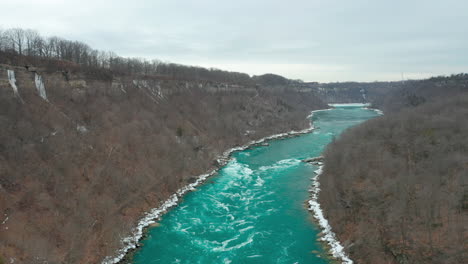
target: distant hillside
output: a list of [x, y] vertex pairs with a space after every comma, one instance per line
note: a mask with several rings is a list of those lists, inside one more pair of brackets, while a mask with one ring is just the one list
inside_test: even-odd
[[414, 107], [426, 103], [436, 102], [441, 99], [457, 96], [460, 94], [468, 92], [468, 74], [456, 74], [458, 75], [434, 77], [424, 80], [405, 81], [398, 89], [388, 90], [385, 96], [376, 97], [372, 102], [375, 107], [381, 109], [385, 112], [395, 112], [402, 109]]
[[378, 100], [394, 90], [400, 89], [404, 83], [401, 82], [343, 82], [339, 83], [305, 83], [310, 87], [314, 89], [322, 100], [328, 103], [369, 103]]
[[273, 74], [263, 74], [265, 75], [254, 76], [252, 77], [253, 81], [259, 85], [266, 86], [284, 86], [289, 84], [293, 81], [286, 78], [282, 76]]
[[304, 83], [303, 85], [313, 89], [322, 100], [328, 103], [350, 103], [355, 102], [368, 103], [372, 103], [374, 108], [378, 108], [384, 111], [395, 111], [407, 107], [415, 106], [426, 101], [433, 101], [443, 97], [455, 95], [468, 89], [468, 74], [456, 74], [458, 75], [434, 77], [424, 80], [414, 80], [390, 82], [352, 82], [330, 83]]
[[383, 108], [386, 115], [366, 122], [345, 132], [326, 149], [325, 156], [325, 165], [324, 172], [320, 179], [322, 189], [320, 200], [333, 229], [344, 244], [348, 253], [356, 263], [396, 263], [400, 264], [419, 263], [468, 263], [468, 139], [466, 135], [468, 128], [468, 94], [466, 75], [453, 76], [405, 83], [402, 88], [389, 93], [386, 97], [379, 98], [377, 104]]

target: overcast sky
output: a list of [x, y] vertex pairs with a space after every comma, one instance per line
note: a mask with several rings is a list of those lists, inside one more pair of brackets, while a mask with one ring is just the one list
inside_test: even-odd
[[435, 75], [468, 72], [468, 0], [312, 0], [238, 0], [234, 1], [212, 0], [133, 0], [129, 1], [71, 0], [0, 0], [0, 26], [4, 29], [12, 27], [33, 28], [46, 36], [55, 35], [69, 39], [82, 41], [97, 49], [113, 51], [122, 56], [131, 56], [245, 72], [250, 74], [275, 73], [291, 78], [309, 81], [354, 81], [399, 80], [403, 78], [421, 78]]

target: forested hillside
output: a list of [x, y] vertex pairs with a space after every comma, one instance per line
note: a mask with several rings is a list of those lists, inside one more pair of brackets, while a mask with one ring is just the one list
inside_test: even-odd
[[353, 260], [357, 263], [451, 263], [455, 264], [468, 263], [468, 142], [466, 135], [468, 128], [468, 95], [466, 74], [406, 83], [401, 90], [396, 90], [376, 103], [386, 111], [386, 115], [364, 123], [345, 132], [328, 147], [325, 153], [325, 163], [324, 172], [320, 179], [322, 190], [320, 199], [331, 225]]
[[385, 93], [370, 100], [375, 108], [379, 108], [385, 112], [395, 112], [407, 108], [411, 108], [426, 103], [436, 102], [440, 100], [468, 92], [468, 74], [458, 74], [456, 75], [435, 77], [424, 80], [414, 80], [402, 82], [396, 89], [391, 89], [385, 90]]
[[311, 110], [328, 107], [311, 92], [300, 91], [288, 86], [280, 90], [254, 84], [248, 75], [193, 67], [160, 63], [146, 65], [144, 60], [123, 59], [115, 56], [101, 58], [91, 49], [79, 43], [55, 38], [45, 39], [21, 35], [10, 35], [18, 31], [2, 33], [0, 57], [0, 217], [0, 263], [98, 263], [121, 247], [121, 239], [128, 236], [144, 212], [159, 205], [178, 189], [194, 181], [195, 177], [217, 167], [216, 159], [226, 150], [269, 135], [307, 128], [310, 122], [305, 118]]

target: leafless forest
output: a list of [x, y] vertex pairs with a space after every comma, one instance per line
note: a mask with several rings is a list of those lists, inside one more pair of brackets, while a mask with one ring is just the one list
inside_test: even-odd
[[[227, 149], [265, 136], [308, 126], [307, 116], [310, 110], [327, 108], [326, 102], [372, 102], [374, 107], [384, 110], [386, 115], [367, 122], [346, 132], [332, 143], [325, 153], [326, 167], [321, 179], [323, 190], [320, 198], [332, 226], [356, 263], [467, 263], [468, 181], [467, 176], [468, 76], [463, 74], [418, 81], [361, 83], [306, 83], [272, 74], [253, 76], [241, 73], [134, 58], [123, 58], [111, 52], [95, 50], [84, 43], [55, 37], [43, 37], [35, 31], [16, 28], [0, 31], [0, 228], [0, 262], [29, 263], [97, 263], [121, 246], [120, 241], [128, 233], [145, 211], [156, 206], [177, 189], [192, 181], [193, 177], [215, 167], [214, 159]], [[37, 86], [38, 75], [43, 82], [47, 97], [40, 95]], [[12, 80], [8, 72], [14, 72], [17, 91], [12, 87]]]
[[[19, 263], [98, 263], [121, 246], [121, 238], [127, 236], [143, 213], [157, 206], [179, 188], [194, 180], [196, 176], [216, 167], [215, 159], [227, 149], [270, 135], [308, 127], [309, 122], [306, 118], [310, 110], [328, 107], [311, 92], [302, 92], [283, 84], [291, 82], [281, 76], [268, 75], [252, 78], [243, 74], [133, 59], [126, 59], [93, 50], [83, 43], [54, 38], [43, 39], [33, 31], [14, 29], [1, 33], [0, 70], [0, 211], [0, 261]], [[41, 97], [35, 85], [36, 75], [41, 75], [47, 98]], [[281, 89], [270, 89], [271, 80], [282, 80]], [[7, 71], [14, 72], [18, 92], [13, 88]]]
[[325, 208], [328, 219], [341, 240], [347, 247], [352, 259], [359, 263], [468, 263], [468, 141], [466, 135], [468, 128], [468, 76], [462, 74], [449, 77], [438, 77], [427, 80], [406, 82], [399, 88], [376, 100], [375, 105], [385, 111], [386, 115], [367, 122], [347, 131], [329, 146], [325, 153], [325, 168], [321, 180], [323, 188], [320, 199]]
[[[112, 79], [112, 74], [127, 75], [139, 75], [163, 78], [169, 80], [208, 81], [246, 85], [255, 85], [257, 80], [244, 73], [223, 71], [215, 68], [208, 69], [201, 67], [167, 63], [157, 60], [148, 60], [141, 58], [126, 58], [119, 56], [113, 52], [97, 50], [82, 42], [69, 40], [54, 36], [45, 38], [36, 31], [27, 29], [15, 28], [0, 31], [0, 57], [3, 63], [18, 65], [28, 65], [41, 66], [52, 71], [65, 69], [73, 71], [78, 70], [87, 74], [87, 78]], [[273, 76], [277, 78], [267, 84], [287, 83], [291, 80], [278, 76]]]

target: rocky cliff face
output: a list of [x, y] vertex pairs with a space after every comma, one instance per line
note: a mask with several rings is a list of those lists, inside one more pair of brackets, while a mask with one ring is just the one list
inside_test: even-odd
[[145, 211], [157, 206], [176, 190], [192, 181], [194, 176], [201, 174], [214, 167], [214, 159], [227, 149], [269, 135], [307, 127], [309, 122], [306, 118], [310, 110], [327, 107], [313, 93], [288, 89], [270, 91], [261, 87], [247, 87], [215, 83], [135, 78], [119, 75], [110, 80], [90, 79], [79, 73], [55, 72], [47, 73], [37, 69], [0, 65], [0, 257], [4, 262], [25, 263], [98, 263], [107, 255], [112, 255]]
[[315, 91], [316, 91], [318, 97], [325, 102], [330, 103], [370, 103], [383, 97], [387, 94], [403, 86], [403, 82], [343, 82], [341, 83], [308, 83], [302, 84]]

